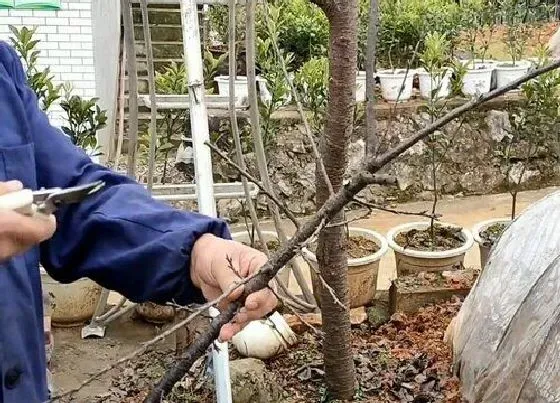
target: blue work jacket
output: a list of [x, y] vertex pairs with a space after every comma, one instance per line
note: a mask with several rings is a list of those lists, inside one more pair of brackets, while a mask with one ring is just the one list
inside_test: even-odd
[[10, 46], [0, 41], [0, 181], [19, 180], [29, 189], [73, 186], [101, 180], [106, 182], [106, 188], [82, 203], [61, 208], [56, 214], [58, 228], [52, 239], [22, 255], [0, 263], [0, 403], [33, 403], [47, 401], [45, 344], [44, 339], [42, 293], [39, 264], [56, 280], [67, 283], [86, 277], [109, 289], [117, 291], [136, 303], [150, 301], [161, 303], [174, 300], [178, 303], [203, 302], [202, 293], [192, 285], [189, 273], [190, 254], [195, 241], [204, 233], [211, 233], [224, 238], [231, 237], [226, 224], [220, 220], [189, 212], [183, 212], [154, 200], [142, 185], [95, 163], [64, 134], [49, 124], [47, 117], [38, 107], [35, 95], [26, 83], [26, 77], [18, 56]]

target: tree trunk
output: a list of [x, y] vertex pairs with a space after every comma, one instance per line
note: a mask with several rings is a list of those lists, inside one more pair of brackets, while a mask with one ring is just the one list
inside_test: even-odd
[[[329, 98], [324, 137], [321, 146], [321, 153], [326, 170], [335, 192], [341, 188], [348, 158], [347, 153], [349, 139], [352, 133], [356, 86], [358, 0], [336, 1], [332, 0], [322, 7], [328, 17], [330, 25], [330, 67]], [[333, 398], [342, 400], [351, 398], [354, 394], [355, 382], [355, 372], [352, 354], [349, 303], [348, 276], [345, 227], [340, 225], [325, 228], [320, 232], [317, 251], [317, 258], [322, 276], [335, 292], [338, 298], [347, 308], [344, 309], [333, 301], [328, 291], [324, 289], [321, 295], [323, 322], [325, 337], [323, 345], [325, 368], [325, 380], [327, 388]], [[317, 208], [320, 208], [329, 197], [329, 190], [321, 174], [317, 172], [316, 176], [317, 198]], [[333, 222], [342, 221], [343, 214], [339, 213]]]

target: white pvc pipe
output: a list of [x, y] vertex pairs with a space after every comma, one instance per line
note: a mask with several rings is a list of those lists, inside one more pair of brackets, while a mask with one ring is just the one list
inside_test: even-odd
[[[205, 144], [209, 139], [208, 116], [205, 101], [205, 95], [203, 73], [203, 63], [200, 44], [200, 38], [199, 23], [196, 0], [181, 0], [181, 13], [183, 37], [184, 59], [189, 80], [190, 112], [191, 129], [195, 162], [195, 182], [197, 190], [199, 212], [212, 217], [217, 217], [215, 201], [213, 193], [213, 175], [210, 149]], [[217, 403], [231, 403], [232, 401], [229, 369], [228, 344], [215, 342], [212, 351], [212, 357]], [[209, 314], [216, 316], [219, 312], [212, 307]]]

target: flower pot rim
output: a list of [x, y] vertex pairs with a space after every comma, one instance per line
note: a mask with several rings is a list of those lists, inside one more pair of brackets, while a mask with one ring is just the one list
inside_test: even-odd
[[[229, 75], [223, 75], [219, 76], [215, 76], [214, 81], [219, 82], [229, 82]], [[249, 81], [248, 80], [247, 76], [236, 76], [235, 82], [241, 82], [245, 83]], [[264, 82], [266, 81], [263, 77], [257, 76], [255, 81], [260, 81]]]
[[[423, 251], [403, 248], [394, 241], [395, 236], [398, 234], [412, 229], [419, 228], [423, 229], [430, 226], [430, 221], [419, 221], [417, 222], [410, 222], [399, 225], [390, 229], [387, 234], [387, 240], [389, 245], [394, 251], [410, 257], [436, 259], [456, 257], [464, 254], [472, 247], [474, 240], [471, 232], [463, 226], [461, 232], [465, 242], [461, 247], [445, 251]], [[436, 224], [451, 227], [460, 227], [457, 225], [441, 221]]]
[[493, 59], [486, 59], [476, 58], [474, 59], [468, 58], [466, 59], [458, 59], [459, 62], [464, 63], [468, 63], [466, 64], [473, 62], [476, 64], [489, 64], [494, 65], [499, 62]]
[[[348, 258], [348, 266], [351, 267], [361, 266], [369, 264], [379, 260], [388, 252], [389, 244], [383, 235], [373, 230], [356, 227], [349, 227], [349, 232], [352, 234], [368, 235], [372, 238], [374, 238], [380, 249], [376, 253], [360, 258]], [[301, 251], [306, 258], [315, 263], [317, 262], [315, 254], [308, 249], [304, 247]]]
[[481, 238], [480, 233], [489, 227], [494, 224], [501, 223], [511, 223], [512, 219], [503, 217], [505, 218], [495, 218], [482, 221], [477, 223], [472, 227], [471, 231], [475, 242], [482, 245], [485, 241]]
[[50, 284], [63, 285], [70, 286], [73, 284], [84, 282], [95, 282], [89, 278], [85, 277], [83, 277], [70, 283], [62, 283], [58, 281], [51, 277], [45, 269], [41, 266], [40, 267], [40, 274], [42, 278], [42, 280], [47, 280]]
[[381, 77], [388, 78], [397, 78], [395, 77], [401, 78], [405, 76], [408, 78], [412, 78], [417, 73], [417, 69], [405, 69], [397, 68], [393, 70], [389, 69], [381, 69], [377, 71], [377, 76], [381, 78]]
[[523, 70], [527, 69], [531, 67], [531, 62], [528, 60], [522, 59], [524, 60], [521, 60], [517, 61], [516, 66], [511, 66], [512, 62], [510, 61], [499, 61], [496, 65], [496, 69], [500, 71], [514, 71]]
[[484, 74], [491, 73], [496, 69], [496, 65], [492, 64], [488, 65], [487, 63], [475, 63], [475, 67], [478, 65], [482, 65], [485, 67], [481, 68], [473, 68], [467, 67], [467, 74], [472, 73], [476, 74], [479, 73]]
[[[239, 241], [239, 239], [248, 240], [250, 239], [249, 234], [247, 231], [235, 231], [231, 233], [231, 235], [232, 240], [240, 242]], [[279, 239], [278, 233], [275, 231], [261, 231], [262, 234], [265, 238], [270, 237], [275, 239]], [[255, 238], [258, 238], [258, 234], [255, 230]]]
[[[420, 76], [428, 76], [431, 74], [423, 67], [418, 69], [417, 69], [416, 73]], [[453, 73], [453, 69], [451, 68], [445, 68], [443, 69], [446, 73], [444, 77], [448, 76], [448, 74], [452, 74]]]

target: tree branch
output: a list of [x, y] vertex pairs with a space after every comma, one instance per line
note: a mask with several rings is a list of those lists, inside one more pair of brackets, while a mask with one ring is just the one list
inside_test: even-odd
[[399, 215], [409, 215], [420, 216], [432, 219], [432, 218], [437, 219], [441, 218], [441, 214], [437, 214], [433, 215], [426, 210], [418, 212], [412, 212], [393, 209], [388, 208], [362, 200], [356, 197], [353, 197], [352, 201], [367, 208], [371, 211], [372, 210], [378, 210], [387, 212]]
[[229, 156], [215, 145], [206, 141], [206, 145], [214, 152], [219, 156], [229, 165], [237, 170], [239, 174], [255, 184], [267, 197], [275, 203], [294, 224], [298, 229], [301, 225], [299, 221], [295, 216], [294, 213], [289, 210], [287, 206], [265, 187], [264, 184], [254, 177], [239, 165], [229, 158]]
[[[283, 247], [279, 249], [261, 269], [256, 276], [246, 283], [243, 294], [239, 300], [231, 304], [217, 317], [213, 320], [210, 329], [194, 341], [189, 347], [181, 360], [164, 375], [145, 402], [150, 403], [160, 402], [162, 396], [166, 395], [173, 387], [176, 382], [182, 378], [192, 365], [207, 349], [218, 336], [221, 327], [231, 321], [238, 310], [243, 304], [247, 296], [268, 286], [268, 282], [276, 275], [277, 271], [291, 260], [304, 242], [312, 236], [320, 225], [326, 225], [349, 202], [364, 188], [368, 185], [367, 175], [361, 172], [352, 177], [337, 193], [329, 198], [315, 215], [310, 218]], [[495, 98], [542, 74], [558, 68], [560, 64], [560, 60], [547, 66], [529, 73], [506, 86], [492, 91], [473, 100], [453, 110], [432, 124], [417, 132], [417, 134], [378, 157], [366, 159], [362, 165], [365, 171], [370, 174], [374, 174], [416, 143], [464, 113], [475, 108], [483, 103]]]

